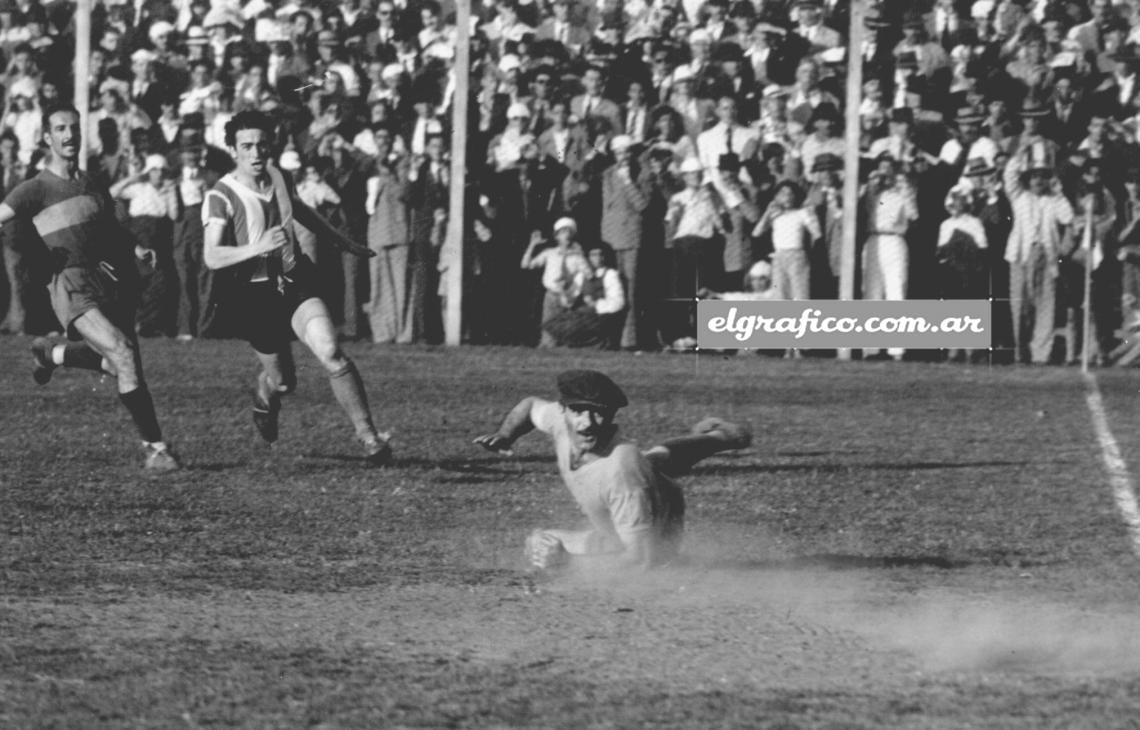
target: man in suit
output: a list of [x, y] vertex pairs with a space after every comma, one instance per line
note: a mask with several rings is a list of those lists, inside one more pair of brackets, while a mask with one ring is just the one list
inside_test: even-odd
[[1062, 72], [1059, 70], [1055, 75], [1055, 80], [1051, 103], [1049, 107], [1050, 115], [1043, 120], [1043, 135], [1057, 142], [1064, 150], [1073, 149], [1087, 134], [1089, 117], [1081, 102], [1081, 91], [1075, 80], [1071, 71]]
[[537, 345], [543, 293], [539, 278], [519, 268], [522, 257], [534, 235], [545, 232], [562, 211], [558, 187], [563, 172], [558, 163], [539, 158], [537, 145], [531, 144], [523, 148], [523, 157], [517, 165], [495, 174], [491, 181], [491, 207], [498, 213], [494, 229], [494, 253], [488, 263], [494, 268], [490, 278], [499, 283], [495, 301], [487, 304], [492, 316], [502, 323], [501, 332], [508, 333], [503, 344]]
[[603, 69], [598, 66], [590, 66], [584, 73], [582, 77], [582, 83], [585, 93], [573, 98], [570, 105], [570, 113], [585, 123], [591, 118], [600, 118], [608, 122], [612, 134], [619, 134], [624, 132], [620, 108], [612, 101], [601, 95], [605, 78]]
[[177, 202], [174, 225], [173, 254], [179, 285], [177, 320], [177, 336], [179, 340], [190, 340], [202, 335], [208, 323], [204, 318], [208, 296], [209, 272], [203, 265], [204, 234], [201, 211], [206, 191], [210, 190], [220, 178], [220, 174], [205, 167], [204, 150], [196, 145], [180, 149], [178, 164], [175, 168], [175, 198]]
[[561, 169], [563, 176], [558, 182], [559, 188], [559, 207], [565, 211], [573, 208], [577, 197], [581, 194], [582, 176], [586, 158], [590, 148], [584, 129], [580, 124], [570, 125], [568, 103], [557, 99], [551, 106], [550, 125], [537, 139], [539, 159], [545, 161], [549, 164], [556, 163], [555, 169]]
[[1095, 54], [1104, 50], [1102, 28], [1110, 22], [1115, 14], [1111, 0], [1091, 0], [1092, 17], [1089, 21], [1073, 26], [1068, 33], [1067, 38], [1080, 44], [1082, 51], [1086, 53], [1091, 52]]
[[712, 57], [712, 40], [708, 32], [702, 28], [698, 28], [690, 33], [688, 41], [690, 50], [691, 60], [688, 67], [694, 80], [694, 87], [693, 94], [700, 98], [711, 98], [715, 92], [715, 88], [719, 79], [719, 70]]
[[566, 47], [574, 56], [589, 43], [591, 36], [589, 29], [572, 18], [572, 0], [556, 0], [553, 4], [553, 15], [542, 22], [538, 27], [535, 34], [537, 40], [554, 40]]
[[642, 237], [642, 217], [649, 203], [647, 178], [634, 161], [631, 152], [633, 141], [628, 135], [619, 135], [610, 140], [614, 163], [602, 172], [602, 206], [601, 239], [615, 251], [616, 267], [625, 281], [627, 307], [620, 345], [627, 349], [636, 349], [639, 345], [637, 334], [639, 330], [638, 265], [638, 252]]
[[442, 335], [442, 321], [439, 307], [437, 262], [442, 241], [441, 232], [446, 222], [449, 197], [450, 172], [444, 154], [444, 131], [442, 125], [433, 121], [426, 133], [424, 156], [409, 190], [409, 208], [411, 223], [411, 244], [409, 250], [408, 304], [403, 331], [399, 337], [400, 341], [409, 343], [438, 342]]
[[839, 32], [823, 24], [823, 9], [820, 0], [797, 0], [793, 5], [793, 11], [798, 12], [799, 23], [794, 32], [809, 42], [812, 54], [842, 45], [842, 37]]
[[625, 133], [632, 139], [633, 143], [639, 145], [654, 135], [650, 125], [651, 119], [651, 112], [648, 106], [646, 97], [645, 86], [643, 82], [635, 80], [630, 82], [627, 91], [627, 101], [622, 110]]
[[734, 43], [722, 43], [713, 54], [721, 69], [720, 79], [715, 89], [715, 98], [730, 96], [735, 98], [739, 119], [748, 126], [759, 117], [760, 98], [751, 64], [745, 63], [743, 52], [739, 46]]

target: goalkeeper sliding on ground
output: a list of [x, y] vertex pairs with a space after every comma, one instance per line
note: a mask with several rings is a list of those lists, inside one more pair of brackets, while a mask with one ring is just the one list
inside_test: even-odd
[[702, 459], [721, 451], [744, 448], [752, 442], [748, 428], [712, 417], [698, 423], [690, 435], [670, 439], [643, 452], [620, 435], [614, 420], [617, 411], [628, 404], [625, 394], [608, 376], [593, 370], [569, 370], [557, 376], [559, 401], [553, 402], [534, 397], [526, 398], [513, 408], [495, 433], [477, 437], [474, 442], [495, 453], [509, 454], [516, 439], [537, 428], [552, 438], [562, 479], [591, 524], [588, 530], [577, 531], [553, 529], [534, 530], [526, 541], [526, 556], [533, 566], [542, 569], [557, 567], [575, 555], [611, 555], [620, 566], [646, 568], [666, 564], [677, 555], [682, 536], [685, 503], [681, 489], [673, 479]]

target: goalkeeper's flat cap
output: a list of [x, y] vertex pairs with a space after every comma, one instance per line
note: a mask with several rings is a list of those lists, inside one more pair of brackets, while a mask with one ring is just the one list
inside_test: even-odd
[[616, 410], [629, 404], [624, 393], [616, 383], [603, 373], [592, 370], [568, 370], [558, 374], [557, 383], [561, 403], [566, 406], [592, 406], [608, 410]]

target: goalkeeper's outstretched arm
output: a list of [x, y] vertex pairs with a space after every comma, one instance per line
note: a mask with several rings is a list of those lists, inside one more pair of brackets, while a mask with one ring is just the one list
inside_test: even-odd
[[531, 417], [532, 409], [545, 402], [536, 397], [527, 397], [522, 400], [507, 414], [496, 432], [480, 436], [473, 442], [493, 452], [509, 455], [513, 453], [512, 446], [517, 439], [535, 429], [535, 424]]

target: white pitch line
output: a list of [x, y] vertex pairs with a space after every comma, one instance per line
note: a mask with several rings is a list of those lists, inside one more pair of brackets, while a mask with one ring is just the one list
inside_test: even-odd
[[1090, 373], [1086, 375], [1087, 392], [1086, 397], [1116, 503], [1127, 525], [1134, 553], [1140, 557], [1140, 510], [1130, 474], [1126, 464], [1122, 457], [1118, 444], [1110, 429], [1105, 411], [1101, 394], [1095, 375]]

